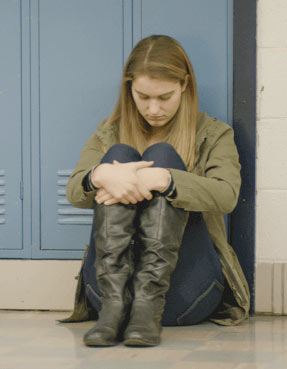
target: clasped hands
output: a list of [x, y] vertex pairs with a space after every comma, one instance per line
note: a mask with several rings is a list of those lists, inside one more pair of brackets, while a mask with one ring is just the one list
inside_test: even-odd
[[94, 171], [91, 179], [95, 186], [99, 188], [95, 197], [96, 202], [99, 204], [112, 205], [117, 203], [130, 204], [130, 203], [134, 204], [145, 199], [149, 200], [152, 199], [152, 195], [151, 191], [155, 190], [160, 192], [165, 190], [169, 185], [171, 178], [169, 170], [157, 167], [151, 168], [154, 162], [152, 161], [144, 161], [125, 163], [120, 163], [115, 160], [114, 159], [113, 164], [100, 164]]

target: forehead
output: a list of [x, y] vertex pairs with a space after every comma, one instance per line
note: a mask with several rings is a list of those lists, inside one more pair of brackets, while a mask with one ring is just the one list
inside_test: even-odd
[[153, 96], [163, 95], [176, 90], [179, 88], [180, 90], [180, 84], [178, 81], [176, 82], [169, 80], [162, 79], [152, 78], [148, 76], [139, 76], [132, 81], [132, 88], [136, 90], [136, 91], [146, 95]]

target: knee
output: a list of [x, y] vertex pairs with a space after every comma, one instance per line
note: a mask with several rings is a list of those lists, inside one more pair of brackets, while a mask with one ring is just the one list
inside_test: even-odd
[[155, 162], [154, 166], [158, 167], [167, 168], [173, 168], [177, 169], [186, 170], [185, 164], [180, 156], [177, 152], [175, 148], [170, 144], [165, 142], [160, 142], [150, 146], [146, 149], [142, 156], [143, 160], [148, 161], [153, 161]]
[[166, 142], [159, 142], [150, 146], [144, 151], [144, 155], [148, 154], [149, 153], [161, 151], [167, 151], [176, 152], [176, 151], [172, 145]]
[[164, 153], [165, 157], [167, 157], [170, 155], [175, 155], [173, 154], [177, 152], [176, 151], [172, 145], [168, 143], [164, 142], [160, 142], [150, 146], [144, 151], [143, 156], [143, 160], [153, 160], [159, 156], [157, 155]]
[[119, 144], [115, 144], [108, 149], [107, 154], [115, 154], [115, 155], [129, 152], [133, 152], [133, 151], [137, 152], [137, 150], [130, 146], [126, 144], [118, 143]]
[[122, 163], [141, 160], [141, 156], [137, 150], [129, 145], [118, 143], [119, 144], [115, 144], [111, 147], [109, 149], [102, 159], [100, 163], [113, 163], [113, 160], [116, 160]]

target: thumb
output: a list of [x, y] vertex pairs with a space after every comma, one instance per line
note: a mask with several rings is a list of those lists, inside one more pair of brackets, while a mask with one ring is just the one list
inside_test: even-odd
[[134, 164], [134, 168], [137, 170], [143, 168], [149, 167], [153, 165], [154, 163], [154, 161], [138, 161], [140, 162], [135, 162]]
[[118, 164], [120, 163], [116, 160], [113, 160], [113, 164]]

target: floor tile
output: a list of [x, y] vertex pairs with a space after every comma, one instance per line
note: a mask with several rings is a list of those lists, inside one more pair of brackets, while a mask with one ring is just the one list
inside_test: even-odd
[[136, 362], [129, 360], [116, 361], [110, 360], [101, 360], [97, 361], [93, 360], [89, 359], [91, 360], [84, 360], [79, 363], [75, 365], [73, 369], [94, 369], [98, 368], [105, 369], [157, 369], [169, 369], [170, 365], [170, 363], [155, 362]]
[[98, 368], [109, 369], [235, 369], [287, 369], [287, 317], [277, 317], [259, 316], [253, 317], [239, 326], [227, 327], [218, 326], [208, 322], [194, 326], [186, 327], [164, 327], [162, 335], [162, 342], [160, 346], [149, 348], [138, 348], [126, 347], [122, 344], [107, 348], [86, 347], [83, 342], [83, 334], [93, 326], [95, 322], [60, 324], [57, 320], [66, 317], [70, 313], [56, 312], [0, 311], [0, 369], [94, 369]]
[[206, 363], [198, 362], [181, 362], [173, 365], [168, 368], [169, 369], [238, 369], [238, 364], [230, 363], [216, 363], [216, 366], [214, 362], [204, 362]]
[[112, 352], [106, 349], [98, 352], [93, 355], [93, 359], [99, 359], [104, 360], [102, 359], [117, 360], [132, 360], [138, 362], [138, 361], [163, 362], [171, 362], [184, 360], [184, 358], [188, 356], [190, 352], [186, 350], [172, 350], [172, 351], [164, 349], [146, 348], [128, 348], [123, 347], [119, 348], [114, 348]]

